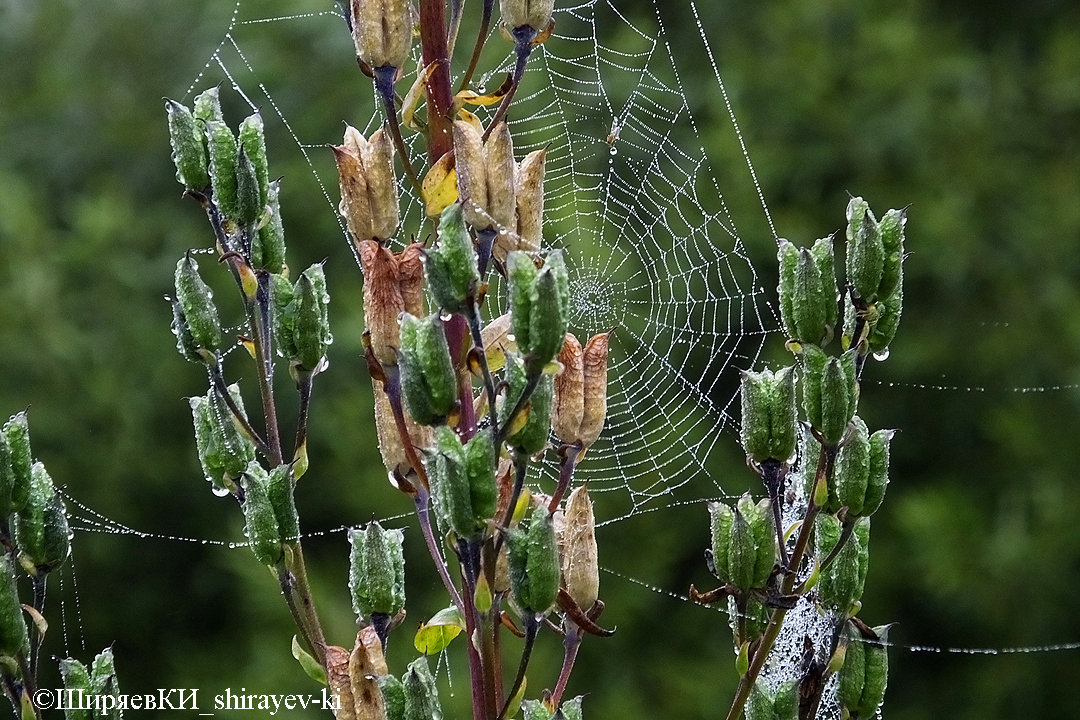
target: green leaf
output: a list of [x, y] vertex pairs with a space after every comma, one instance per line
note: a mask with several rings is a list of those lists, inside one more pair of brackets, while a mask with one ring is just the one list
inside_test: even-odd
[[299, 662], [306, 674], [314, 680], [324, 685], [328, 685], [327, 678], [324, 670], [315, 659], [301, 647], [295, 634], [292, 639], [291, 648], [293, 657]]

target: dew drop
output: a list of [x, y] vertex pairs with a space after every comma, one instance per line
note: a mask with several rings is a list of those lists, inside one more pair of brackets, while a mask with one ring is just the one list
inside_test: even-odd
[[439, 319], [444, 322], [449, 322], [452, 318], [452, 314], [447, 312], [443, 312], [439, 314]]
[[616, 155], [618, 151], [616, 146], [612, 145], [609, 151], [610, 155]]
[[228, 496], [231, 493], [228, 489], [215, 486], [212, 486], [212, 491], [215, 496], [222, 497]]
[[888, 347], [878, 352], [873, 353], [874, 359], [878, 361], [884, 361], [888, 359], [890, 352]]

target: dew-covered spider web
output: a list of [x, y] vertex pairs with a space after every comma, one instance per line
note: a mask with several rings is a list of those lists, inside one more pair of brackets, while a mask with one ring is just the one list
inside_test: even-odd
[[[571, 330], [581, 339], [613, 329], [607, 422], [600, 440], [589, 450], [576, 474], [596, 496], [601, 526], [621, 523], [641, 515], [727, 495], [721, 478], [714, 477], [712, 457], [722, 443], [736, 444], [738, 370], [758, 367], [766, 341], [779, 342], [777, 314], [771, 301], [772, 270], [757, 273], [738, 223], [752, 212], [774, 227], [730, 103], [705, 30], [698, 21], [695, 48], [676, 47], [660, 9], [644, 20], [627, 18], [611, 0], [593, 0], [572, 5], [557, 2], [555, 34], [534, 51], [509, 119], [517, 157], [539, 148], [547, 148], [544, 247], [566, 249], [572, 292]], [[337, 217], [337, 175], [325, 145], [340, 142], [340, 136], [304, 136], [295, 123], [303, 105], [285, 106], [282, 89], [266, 85], [247, 47], [268, 23], [309, 24], [329, 34], [345, 34], [344, 20], [331, 3], [309, 0], [287, 15], [260, 15], [260, 3], [239, 0], [215, 51], [187, 90], [187, 97], [219, 81], [288, 135], [303, 156], [331, 214]], [[691, 59], [711, 63], [715, 83], [707, 92], [721, 94], [729, 113], [726, 130], [743, 149], [746, 182], [761, 201], [755, 206], [730, 209], [712, 167], [680, 70]], [[495, 29], [473, 90], [493, 92], [513, 67], [513, 52]], [[76, 530], [162, 537], [123, 526], [68, 498]], [[1080, 642], [1000, 649], [905, 646], [911, 651], [985, 654], [1079, 649]], [[684, 588], [664, 588], [621, 567], [609, 570], [610, 575], [688, 603]], [[406, 192], [402, 227], [420, 237], [426, 232], [419, 199]], [[372, 92], [366, 108], [351, 120], [366, 136], [383, 122]], [[535, 482], [548, 488], [558, 471], [550, 450]], [[494, 282], [485, 308], [490, 318], [501, 313], [503, 294]], [[946, 383], [925, 385], [925, 389], [982, 392], [983, 387]], [[421, 174], [425, 171], [416, 134], [405, 133]], [[239, 541], [168, 537], [172, 540], [243, 546]], [[1064, 383], [1051, 387], [1010, 388], [1017, 392], [1051, 391], [1071, 387]], [[398, 87], [403, 94], [416, 77], [415, 62]], [[817, 632], [809, 613], [795, 635]], [[833, 706], [818, 717], [840, 717]], [[484, 119], [490, 109], [472, 108]]]

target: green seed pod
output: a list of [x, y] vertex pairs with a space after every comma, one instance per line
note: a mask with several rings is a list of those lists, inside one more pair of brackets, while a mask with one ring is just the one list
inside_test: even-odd
[[248, 538], [250, 546], [258, 561], [264, 565], [273, 566], [282, 560], [283, 556], [281, 537], [275, 510], [270, 497], [269, 478], [265, 471], [258, 463], [253, 461], [244, 475], [241, 482], [244, 492], [243, 508], [245, 517], [245, 533]]
[[273, 507], [281, 541], [285, 543], [292, 543], [297, 541], [300, 536], [299, 522], [294, 497], [294, 483], [292, 470], [289, 465], [280, 465], [272, 470], [268, 476], [266, 485], [268, 496]]
[[806, 247], [798, 250], [798, 257], [795, 272], [794, 284], [791, 294], [791, 305], [793, 314], [792, 323], [796, 332], [794, 338], [802, 344], [818, 344], [826, 335], [826, 319], [828, 315], [827, 308], [830, 299], [826, 294], [821, 273], [813, 254]]
[[270, 274], [271, 313], [275, 340], [281, 353], [287, 357], [291, 358], [297, 355], [293, 329], [294, 320], [293, 315], [295, 306], [293, 302], [294, 296], [294, 285], [282, 274]]
[[869, 516], [878, 510], [883, 500], [889, 480], [888, 475], [889, 465], [890, 443], [895, 431], [885, 430], [878, 430], [870, 436], [868, 444], [869, 448], [868, 469], [868, 481], [865, 499], [861, 514]]
[[873, 629], [880, 640], [865, 642], [864, 680], [862, 694], [857, 707], [859, 717], [868, 718], [873, 717], [882, 703], [887, 685], [888, 672], [887, 641], [888, 626], [880, 626]]
[[[553, 376], [546, 374], [542, 374], [526, 406], [528, 415], [524, 425], [516, 432], [507, 437], [507, 441], [514, 450], [531, 455], [542, 451], [549, 438], [551, 419], [551, 407], [554, 389]], [[524, 362], [518, 354], [507, 352], [506, 357], [506, 378], [509, 389], [499, 412], [499, 423], [505, 423], [524, 390], [527, 380]]]
[[405, 600], [403, 542], [403, 533], [397, 529], [385, 530], [376, 522], [372, 522], [363, 530], [349, 530], [349, 540], [351, 544], [349, 582], [354, 612], [365, 622], [370, 621], [372, 614], [378, 613], [394, 617], [404, 606]]
[[219, 120], [207, 120], [205, 124], [209, 157], [209, 166], [212, 184], [213, 200], [224, 217], [234, 222], [238, 222], [239, 210], [237, 191], [237, 144], [232, 132], [224, 122]]
[[742, 639], [753, 640], [762, 636], [768, 624], [770, 617], [770, 610], [766, 608], [763, 604], [751, 596], [748, 601], [745, 616], [746, 637]]
[[[213, 293], [200, 277], [197, 264], [189, 252], [176, 265], [175, 278], [176, 298], [191, 338], [197, 349], [213, 353], [223, 341], [218, 313], [213, 301]], [[180, 350], [187, 357], [187, 347]], [[184, 340], [178, 336], [178, 343]]]
[[708, 508], [710, 513], [711, 527], [711, 547], [707, 555], [707, 560], [711, 565], [710, 569], [721, 581], [726, 582], [730, 579], [729, 553], [731, 542], [731, 532], [735, 517], [734, 512], [730, 506], [719, 502], [708, 502]]
[[435, 441], [434, 472], [431, 476], [433, 501], [440, 518], [447, 529], [452, 531], [462, 538], [474, 537], [477, 529], [472, 509], [471, 492], [466, 469], [467, 465], [465, 451], [455, 431], [442, 424], [435, 429]]
[[742, 411], [741, 440], [746, 454], [759, 463], [771, 458], [782, 462], [794, 455], [796, 440], [796, 425], [794, 377], [791, 367], [773, 373], [767, 370], [760, 373], [743, 372], [741, 388]]
[[833, 330], [838, 322], [838, 310], [837, 299], [838, 295], [832, 237], [827, 237], [816, 241], [810, 250], [820, 274], [825, 314], [826, 337], [831, 339]]
[[799, 686], [797, 680], [788, 680], [780, 685], [777, 689], [774, 702], [774, 720], [798, 720], [799, 714]]
[[774, 720], [774, 694], [764, 679], [759, 676], [752, 687], [745, 709], [746, 720]]
[[905, 210], [890, 209], [882, 219], [879, 225], [879, 230], [882, 242], [884, 255], [882, 276], [877, 291], [878, 297], [889, 297], [899, 288], [902, 280], [902, 266], [904, 250], [904, 229], [907, 219]]
[[865, 679], [865, 657], [866, 647], [861, 634], [851, 623], [847, 623], [847, 644], [844, 663], [839, 672], [837, 697], [843, 707], [850, 712], [858, 709], [862, 697]]
[[221, 109], [219, 93], [220, 89], [217, 85], [206, 90], [197, 96], [194, 101], [193, 116], [195, 120], [204, 123], [212, 120], [217, 121], [223, 121], [223, 114]]
[[199, 346], [195, 341], [180, 304], [175, 298], [171, 303], [173, 314], [173, 320], [171, 324], [171, 330], [177, 340], [176, 346], [179, 353], [187, 360], [194, 362], [204, 362], [205, 358], [199, 353]]
[[509, 294], [509, 301], [514, 338], [518, 348], [527, 353], [530, 347], [531, 304], [538, 273], [534, 263], [529, 255], [519, 250], [508, 253], [507, 264], [507, 272], [510, 285]]
[[528, 530], [515, 530], [508, 535], [511, 591], [516, 602], [523, 612], [539, 616], [546, 615], [555, 604], [559, 586], [560, 570], [557, 541], [552, 517], [543, 510], [534, 511]]
[[567, 274], [561, 251], [553, 251], [548, 257], [545, 266], [539, 271], [530, 291], [529, 305], [530, 309], [528, 345], [524, 347], [518, 339], [518, 346], [528, 353], [530, 373], [538, 373], [557, 356], [563, 345], [567, 329], [569, 302], [569, 290]]
[[32, 466], [29, 500], [16, 516], [13, 529], [17, 545], [23, 556], [40, 571], [48, 572], [56, 568], [66, 559], [70, 549], [69, 531], [62, 502], [58, 500], [53, 482], [43, 464], [39, 462]]
[[0, 655], [13, 657], [20, 652], [29, 653], [29, 639], [17, 590], [14, 566], [10, 556], [5, 553], [0, 556]]
[[[88, 696], [92, 691], [89, 671], [80, 661], [70, 658], [58, 660], [64, 689], [71, 691], [72, 696], [77, 699], [81, 693]], [[89, 708], [81, 708], [77, 701], [65, 707], [65, 720], [93, 720], [93, 711]]]
[[853, 601], [861, 598], [865, 588], [865, 583], [868, 572], [869, 556], [870, 517], [863, 517], [856, 521], [852, 540], [857, 540], [858, 554], [858, 570], [855, 595]]
[[870, 443], [868, 430], [864, 421], [858, 417], [852, 419], [855, 431], [837, 455], [835, 469], [829, 489], [829, 502], [825, 509], [829, 512], [835, 513], [843, 506], [848, 506], [848, 517], [854, 517], [864, 514], [870, 466]]
[[403, 313], [400, 318], [400, 350], [398, 357], [403, 395], [410, 414], [417, 422], [426, 425], [442, 423], [453, 410], [457, 399], [457, 380], [449, 350], [442, 321], [437, 314], [420, 320], [408, 313]]
[[378, 676], [377, 681], [382, 694], [386, 720], [405, 720], [405, 694], [404, 687], [401, 681], [391, 675]]
[[442, 212], [438, 233], [439, 240], [437, 246], [425, 254], [424, 261], [429, 287], [437, 306], [450, 313], [461, 312], [475, 285], [479, 280], [478, 260], [463, 219], [460, 203], [453, 203]]
[[11, 512], [11, 498], [15, 480], [14, 475], [14, 471], [11, 464], [11, 455], [7, 443], [2, 434], [0, 434], [0, 518], [6, 519]]
[[237, 155], [236, 172], [236, 191], [237, 195], [236, 206], [236, 216], [232, 219], [244, 228], [251, 228], [255, 227], [262, 215], [266, 203], [260, 203], [260, 193], [258, 171], [256, 167], [249, 157], [245, 148], [240, 147]]
[[[823, 571], [817, 586], [820, 601], [826, 606], [842, 614], [847, 613], [855, 601], [862, 596], [868, 563], [869, 518], [859, 518], [853, 532], [830, 566]], [[817, 533], [818, 561], [824, 560], [836, 545], [841, 534], [841, 523], [833, 516], [824, 513], [818, 517]]]
[[497, 509], [498, 489], [495, 475], [497, 456], [490, 428], [480, 431], [469, 440], [464, 449], [465, 453], [466, 471], [470, 492], [473, 521], [476, 526], [482, 528], [486, 522], [494, 517]]
[[803, 406], [807, 420], [811, 426], [820, 430], [822, 423], [822, 379], [825, 367], [828, 362], [828, 357], [825, 352], [815, 345], [805, 345], [800, 353], [803, 394]]
[[13, 415], [3, 426], [3, 441], [6, 445], [11, 475], [10, 508], [0, 508], [5, 515], [12, 512], [17, 513], [26, 505], [30, 491], [33, 460], [31, 451], [27, 416], [24, 411]]
[[524, 720], [552, 720], [553, 714], [541, 700], [525, 700], [522, 704], [522, 708]]
[[114, 701], [108, 711], [103, 713], [95, 713], [95, 720], [122, 720], [122, 710], [120, 706], [120, 691], [115, 668], [113, 652], [111, 648], [107, 648], [95, 657], [91, 669], [91, 689], [93, 695], [110, 695]]
[[583, 720], [581, 707], [583, 696], [578, 696], [569, 700], [563, 702], [556, 714], [557, 720]]
[[798, 334], [795, 324], [795, 317], [793, 299], [795, 288], [799, 254], [798, 249], [789, 241], [785, 239], [778, 239], [778, 256], [780, 281], [778, 285], [778, 292], [781, 309], [781, 316], [784, 328], [790, 338], [795, 338]]
[[898, 287], [894, 293], [878, 305], [878, 318], [871, 331], [869, 338], [870, 351], [875, 352], [882, 352], [886, 350], [896, 335], [901, 317], [903, 300], [902, 287]]
[[794, 679], [781, 684], [774, 692], [763, 679], [759, 677], [752, 688], [746, 707], [746, 720], [797, 720], [799, 705], [798, 683]]
[[756, 551], [752, 587], [764, 587], [776, 563], [776, 548], [774, 519], [769, 498], [764, 498], [755, 505], [755, 512], [751, 525], [756, 545]]
[[429, 670], [426, 657], [420, 657], [409, 665], [402, 682], [405, 700], [405, 707], [404, 716], [405, 720], [442, 720], [442, 712], [434, 678]]
[[[729, 541], [728, 561], [729, 565], [729, 582], [744, 591], [753, 587], [754, 571], [757, 560], [756, 534], [752, 528], [751, 521], [756, 509], [748, 494], [742, 497], [736, 506]], [[752, 517], [747, 517], [748, 512]]]
[[328, 314], [329, 298], [322, 263], [316, 263], [305, 270], [294, 287], [293, 298], [294, 305], [292, 334], [296, 349], [296, 354], [293, 359], [302, 369], [312, 372], [318, 367], [325, 355], [332, 338], [329, 327]]
[[260, 114], [256, 112], [243, 120], [239, 128], [238, 141], [241, 148], [247, 155], [254, 169], [259, 193], [259, 201], [260, 209], [267, 204], [269, 196], [269, 174], [263, 121]]
[[853, 198], [849, 203], [847, 211], [848, 220], [847, 235], [848, 241], [846, 263], [848, 280], [854, 287], [859, 296], [868, 301], [874, 301], [883, 275], [884, 248], [878, 223], [868, 206], [861, 198]]
[[210, 185], [204, 136], [191, 111], [186, 106], [166, 98], [165, 104], [168, 115], [168, 123], [173, 160], [177, 170], [176, 179], [188, 189], [201, 191]]
[[[198, 453], [205, 477], [219, 493], [230, 490], [231, 480], [240, 477], [255, 458], [255, 449], [251, 440], [240, 432], [225, 401], [211, 387], [206, 396], [190, 398], [189, 403], [192, 409]], [[227, 388], [239, 411], [245, 412], [238, 385], [234, 384]]]
[[259, 229], [257, 236], [253, 239], [251, 263], [254, 267], [264, 269], [273, 274], [280, 274], [284, 269], [286, 248], [284, 238], [284, 233], [280, 210], [279, 189], [279, 181], [275, 180], [269, 183], [266, 204], [268, 213], [265, 222]]
[[[811, 418], [811, 423], [822, 435], [826, 441], [834, 445], [840, 442], [844, 435], [857, 407], [858, 393], [854, 360], [854, 349], [837, 358], [828, 358], [817, 381], [820, 400], [820, 425]], [[807, 381], [814, 383], [815, 379], [812, 375]], [[807, 394], [812, 391], [808, 387]]]

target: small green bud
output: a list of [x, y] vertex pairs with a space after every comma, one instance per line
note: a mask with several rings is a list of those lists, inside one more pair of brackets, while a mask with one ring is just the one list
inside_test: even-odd
[[173, 299], [171, 305], [173, 312], [173, 320], [171, 324], [171, 330], [177, 340], [176, 346], [179, 353], [187, 360], [194, 362], [204, 362], [205, 358], [199, 352], [199, 346], [195, 341], [180, 304], [177, 300]]
[[817, 241], [812, 248], [797, 249], [789, 241], [780, 239], [778, 249], [778, 259], [780, 263], [780, 283], [778, 288], [781, 304], [781, 314], [785, 329], [793, 339], [803, 344], [819, 344], [831, 339], [834, 326], [837, 322], [836, 283], [831, 238], [825, 238]]
[[879, 297], [889, 297], [900, 287], [902, 280], [902, 266], [904, 251], [904, 229], [907, 219], [905, 210], [890, 209], [881, 220], [879, 227], [884, 253], [882, 277], [878, 287], [877, 293]]
[[521, 251], [511, 251], [507, 258], [507, 270], [510, 287], [509, 292], [509, 301], [514, 338], [518, 348], [527, 353], [530, 346], [531, 304], [538, 273], [534, 263], [529, 255]]
[[869, 461], [867, 489], [862, 514], [869, 516], [878, 510], [883, 500], [889, 480], [888, 476], [890, 456], [890, 443], [895, 431], [889, 430], [878, 430], [869, 437]]
[[120, 692], [115, 668], [113, 652], [111, 648], [106, 648], [94, 658], [91, 669], [91, 689], [93, 695], [110, 695], [115, 702], [102, 704], [112, 706], [106, 713], [95, 714], [95, 720], [122, 720], [122, 710], [119, 702]]
[[296, 351], [293, 360], [304, 370], [312, 372], [318, 368], [332, 339], [329, 327], [328, 314], [329, 300], [322, 263], [316, 263], [306, 269], [297, 282], [293, 291], [292, 338]]
[[794, 454], [796, 441], [796, 418], [794, 376], [793, 368], [787, 367], [773, 373], [767, 370], [760, 373], [746, 372], [742, 374], [741, 392], [742, 408], [741, 440], [745, 451], [755, 461], [760, 463], [770, 458], [784, 462]]
[[[80, 690], [83, 695], [89, 695], [92, 691], [89, 671], [80, 661], [70, 658], [58, 660], [64, 689], [72, 692], [74, 698], [80, 697]], [[88, 707], [82, 708], [77, 701], [65, 707], [65, 720], [93, 720], [93, 711]]]
[[205, 123], [212, 120], [219, 121], [223, 121], [223, 114], [221, 109], [219, 93], [220, 89], [217, 85], [206, 90], [197, 96], [194, 101], [193, 115], [195, 119], [200, 122]]
[[[231, 490], [231, 480], [240, 477], [255, 458], [255, 449], [251, 440], [242, 434], [232, 417], [232, 413], [225, 401], [211, 387], [206, 396], [193, 397], [188, 401], [192, 409], [197, 448], [204, 475], [219, 493]], [[239, 411], [245, 412], [238, 385], [234, 384], [227, 388]]]
[[880, 626], [873, 629], [879, 640], [865, 643], [864, 680], [862, 695], [857, 706], [859, 717], [868, 718], [873, 717], [883, 702], [887, 685], [888, 673], [887, 638], [888, 626]]
[[285, 356], [291, 358], [296, 356], [297, 352], [293, 338], [294, 286], [284, 274], [270, 274], [269, 287], [271, 299], [271, 315], [273, 327], [274, 339], [281, 353]]
[[846, 213], [848, 221], [846, 235], [848, 244], [846, 268], [849, 283], [853, 285], [858, 295], [870, 303], [877, 297], [883, 274], [885, 254], [885, 250], [879, 225], [868, 205], [860, 196], [850, 200]]
[[809, 250], [820, 273], [825, 311], [825, 323], [827, 330], [827, 337], [831, 339], [833, 330], [838, 322], [838, 305], [837, 300], [838, 294], [832, 237], [825, 237], [817, 240]]
[[740, 498], [734, 510], [720, 503], [709, 504], [712, 522], [712, 558], [713, 571], [721, 581], [731, 584], [744, 591], [764, 586], [775, 564], [775, 543], [773, 517], [768, 498], [755, 504], [748, 493]]
[[168, 123], [173, 160], [177, 170], [176, 179], [188, 189], [201, 191], [210, 185], [204, 135], [191, 111], [185, 106], [167, 98], [165, 102], [168, 118]]
[[[549, 437], [551, 421], [551, 407], [554, 390], [553, 376], [546, 374], [542, 374], [526, 406], [527, 418], [521, 428], [507, 437], [507, 441], [514, 450], [531, 455], [540, 452], [545, 446]], [[507, 422], [509, 414], [513, 409], [524, 391], [527, 381], [525, 362], [515, 353], [507, 352], [506, 357], [506, 380], [509, 388], [499, 413], [500, 424]]]
[[882, 302], [877, 303], [878, 317], [871, 330], [869, 337], [869, 344], [871, 352], [882, 352], [886, 350], [896, 335], [901, 317], [903, 300], [902, 287], [898, 287], [894, 293]]
[[781, 308], [781, 317], [785, 330], [789, 337], [797, 337], [799, 333], [795, 325], [795, 317], [793, 296], [794, 294], [799, 255], [798, 249], [789, 241], [785, 239], [779, 239], [778, 246], [779, 278], [778, 292]]
[[827, 511], [835, 513], [842, 507], [847, 506], [849, 518], [869, 513], [863, 513], [866, 498], [870, 464], [870, 441], [867, 427], [864, 421], [856, 416], [851, 420], [855, 430], [838, 453], [832, 482], [829, 488], [829, 503], [825, 506]]
[[556, 713], [557, 720], [583, 720], [581, 707], [583, 696], [577, 696], [577, 697], [564, 701]]
[[825, 327], [827, 312], [823, 280], [814, 257], [808, 249], [800, 248], [798, 257], [795, 276], [795, 286], [792, 295], [792, 306], [795, 314], [794, 325], [797, 332], [795, 339], [805, 343], [818, 343], [826, 334]]
[[511, 591], [516, 602], [523, 612], [539, 616], [546, 615], [555, 604], [560, 580], [560, 567], [557, 541], [552, 517], [545, 510], [536, 509], [527, 530], [515, 529], [508, 534], [509, 552], [509, 568]]
[[530, 312], [527, 339], [529, 345], [522, 345], [518, 338], [518, 347], [527, 353], [530, 373], [538, 373], [557, 356], [563, 345], [567, 329], [569, 306], [569, 291], [567, 271], [561, 251], [553, 251], [548, 256], [544, 267], [539, 271], [530, 291], [529, 306]]
[[[175, 275], [176, 298], [190, 337], [196, 349], [212, 353], [221, 345], [222, 335], [218, 313], [213, 301], [213, 293], [199, 275], [198, 265], [189, 252], [177, 264]], [[186, 339], [178, 334], [178, 346], [186, 357], [190, 357], [190, 348], [187, 344]], [[177, 328], [179, 332], [183, 332], [182, 325]]]
[[434, 472], [431, 476], [433, 500], [437, 511], [444, 525], [463, 539], [474, 536], [478, 529], [476, 525], [472, 509], [471, 493], [466, 470], [466, 458], [465, 451], [455, 431], [442, 424], [435, 429]]
[[522, 708], [524, 720], [552, 720], [553, 714], [541, 700], [525, 700], [522, 704]]
[[269, 183], [266, 205], [267, 216], [264, 224], [260, 227], [256, 236], [253, 240], [251, 262], [254, 267], [264, 269], [273, 274], [279, 274], [283, 272], [284, 268], [286, 250], [279, 198], [280, 188], [280, 182], [276, 180]]
[[401, 374], [402, 392], [410, 414], [419, 424], [430, 425], [442, 423], [453, 410], [457, 401], [457, 380], [449, 350], [442, 321], [436, 313], [421, 320], [407, 313], [400, 315], [400, 351], [398, 359]]
[[232, 219], [244, 228], [253, 228], [261, 217], [265, 204], [260, 202], [260, 195], [259, 180], [256, 167], [249, 157], [245, 148], [240, 147], [237, 157], [236, 170], [236, 190], [237, 194], [236, 207], [236, 216]]
[[30, 648], [27, 630], [18, 594], [15, 575], [15, 569], [9, 554], [0, 554], [0, 654], [13, 657], [20, 652], [29, 653]]
[[205, 124], [209, 157], [209, 166], [212, 184], [213, 200], [224, 217], [234, 222], [238, 222], [239, 214], [239, 205], [237, 193], [237, 144], [233, 133], [222, 120], [207, 120]]
[[752, 688], [746, 708], [746, 720], [797, 720], [799, 707], [798, 683], [794, 680], [786, 681], [773, 691], [763, 679], [759, 677]]
[[11, 475], [10, 508], [0, 508], [5, 515], [11, 512], [19, 513], [26, 504], [30, 493], [32, 469], [33, 465], [27, 417], [25, 411], [13, 415], [3, 426], [3, 441], [6, 445]]
[[0, 434], [0, 517], [6, 519], [11, 512], [11, 497], [15, 482], [14, 471], [11, 462], [11, 455], [7, 443], [2, 434]]
[[460, 202], [449, 206], [442, 212], [438, 233], [438, 245], [426, 253], [424, 259], [425, 269], [430, 290], [437, 306], [449, 313], [460, 313], [479, 279], [478, 260], [463, 219]]
[[711, 547], [706, 556], [711, 572], [726, 583], [730, 577], [729, 566], [729, 556], [731, 532], [734, 521], [734, 510], [729, 506], [720, 502], [708, 502], [708, 508], [710, 513], [711, 539]]
[[48, 572], [57, 568], [65, 561], [70, 551], [70, 539], [66, 513], [62, 502], [59, 498], [52, 480], [42, 463], [38, 462], [32, 466], [30, 490], [27, 502], [15, 517], [14, 532], [17, 546], [22, 553], [39, 571]]
[[377, 681], [382, 694], [386, 720], [405, 720], [405, 692], [401, 681], [391, 675], [378, 676]]
[[495, 475], [497, 456], [490, 428], [478, 431], [464, 447], [467, 474], [470, 492], [472, 513], [474, 523], [481, 527], [495, 515], [497, 509], [498, 489]]
[[260, 114], [256, 112], [243, 120], [239, 128], [238, 141], [241, 148], [246, 154], [254, 168], [259, 193], [258, 198], [260, 209], [267, 204], [269, 196], [269, 175], [263, 122]]
[[404, 536], [400, 529], [385, 530], [376, 522], [372, 522], [363, 530], [349, 530], [349, 540], [351, 544], [349, 583], [354, 612], [365, 621], [370, 621], [372, 614], [378, 613], [393, 617], [404, 607], [405, 599], [403, 543]]
[[855, 349], [848, 351], [838, 358], [830, 358], [817, 346], [807, 345], [802, 348], [803, 401], [808, 420], [815, 429], [824, 436], [826, 441], [835, 445], [842, 439], [857, 406], [858, 392], [855, 364]]
[[429, 669], [426, 657], [420, 657], [409, 665], [402, 682], [405, 699], [405, 707], [404, 716], [405, 720], [442, 720], [442, 711], [434, 678]]
[[258, 561], [264, 565], [273, 566], [283, 559], [283, 551], [281, 537], [275, 510], [270, 497], [269, 478], [265, 470], [254, 460], [243, 475], [242, 484], [244, 495], [243, 507], [245, 518], [245, 533], [248, 538], [250, 546]]
[[850, 711], [858, 708], [862, 697], [865, 678], [865, 644], [861, 634], [851, 623], [847, 623], [847, 647], [845, 653], [844, 663], [838, 674], [838, 682], [837, 697], [842, 706]]

